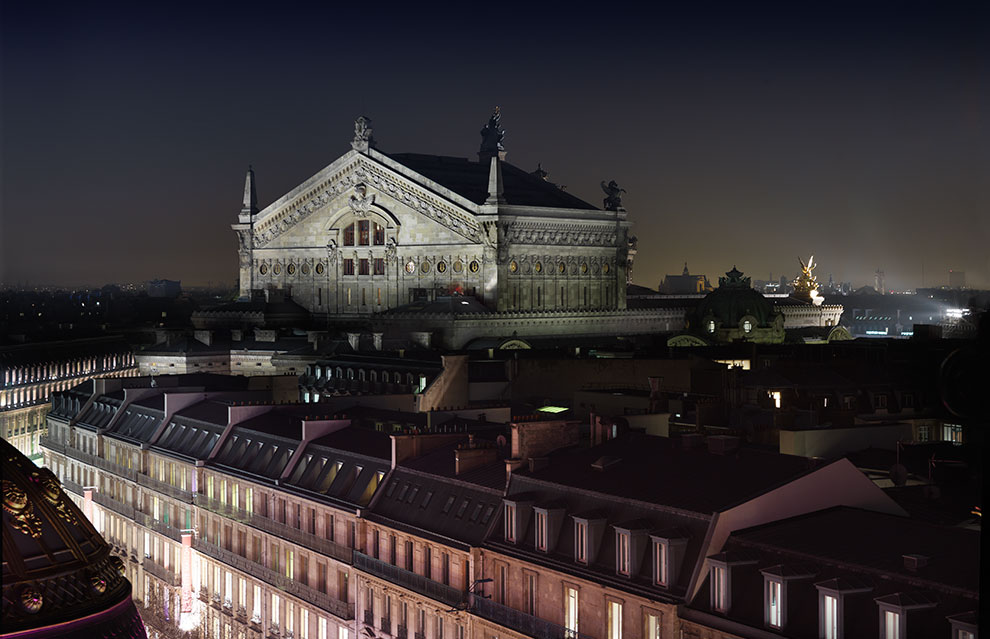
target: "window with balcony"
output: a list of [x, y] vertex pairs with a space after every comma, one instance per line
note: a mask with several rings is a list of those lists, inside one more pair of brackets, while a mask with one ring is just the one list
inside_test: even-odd
[[370, 273], [369, 259], [365, 258], [361, 258], [358, 265], [359, 267], [359, 275], [369, 275]]

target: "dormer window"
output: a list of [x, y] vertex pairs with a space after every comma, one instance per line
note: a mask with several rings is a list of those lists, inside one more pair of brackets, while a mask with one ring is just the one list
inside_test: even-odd
[[905, 639], [908, 635], [909, 611], [935, 607], [938, 601], [923, 592], [912, 592], [910, 593], [895, 593], [874, 599], [878, 606], [880, 635], [881, 639]]
[[574, 540], [575, 556], [575, 560], [580, 563], [588, 564], [588, 523], [585, 521], [575, 521], [575, 535]]
[[654, 539], [653, 544], [653, 580], [654, 584], [664, 586], [668, 585], [669, 581], [668, 572], [668, 545], [662, 541]]
[[766, 621], [767, 625], [773, 628], [779, 629], [783, 627], [783, 584], [780, 580], [766, 579]]
[[548, 548], [548, 516], [546, 510], [535, 510], [535, 545], [538, 550], [546, 552]]
[[846, 597], [855, 594], [868, 592], [872, 590], [872, 586], [851, 578], [834, 578], [814, 585], [819, 593], [819, 634], [822, 639], [844, 639], [843, 614]]
[[630, 546], [630, 534], [626, 531], [616, 531], [616, 573], [627, 576], [630, 574], [631, 551]]
[[516, 511], [515, 504], [509, 503], [504, 504], [504, 537], [506, 541], [514, 543], [516, 540]]
[[728, 608], [729, 596], [727, 580], [728, 576], [728, 568], [725, 566], [713, 565], [711, 569], [711, 604], [714, 609], [719, 612], [727, 612]]

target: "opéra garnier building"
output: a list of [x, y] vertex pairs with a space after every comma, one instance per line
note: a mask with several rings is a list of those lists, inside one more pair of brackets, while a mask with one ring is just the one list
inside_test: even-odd
[[483, 128], [477, 161], [454, 157], [387, 153], [377, 150], [369, 118], [357, 118], [351, 150], [261, 211], [257, 207], [253, 171], [247, 173], [243, 208], [233, 228], [239, 237], [240, 293], [243, 300], [263, 290], [284, 292], [315, 316], [367, 315], [447, 295], [472, 297], [492, 311], [624, 310], [626, 286], [635, 249], [619, 187], [613, 182], [603, 186], [607, 196], [601, 209], [550, 183], [541, 167], [531, 173], [507, 163], [498, 108]]

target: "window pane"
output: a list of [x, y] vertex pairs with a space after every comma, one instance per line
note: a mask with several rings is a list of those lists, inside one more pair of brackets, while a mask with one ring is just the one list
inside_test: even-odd
[[354, 224], [351, 224], [344, 228], [344, 232], [343, 245], [348, 246], [354, 246]]
[[358, 240], [360, 245], [369, 245], [369, 220], [360, 220], [358, 223]]

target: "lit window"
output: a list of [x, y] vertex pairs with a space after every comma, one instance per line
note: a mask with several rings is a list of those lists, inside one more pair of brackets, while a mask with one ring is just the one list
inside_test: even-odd
[[616, 534], [616, 570], [619, 574], [626, 575], [630, 575], [630, 533], [617, 531]]
[[668, 583], [668, 548], [667, 544], [656, 539], [653, 544], [653, 575], [654, 583], [665, 587]]
[[588, 563], [588, 526], [587, 522], [579, 521], [575, 521], [575, 560], [582, 563]]
[[655, 614], [647, 613], [647, 622], [646, 626], [647, 634], [645, 639], [662, 639], [662, 618], [659, 613]]
[[385, 244], [385, 228], [381, 225], [377, 223], [374, 223], [374, 236], [373, 241], [375, 246], [380, 246]]
[[622, 604], [614, 601], [608, 601], [608, 628], [607, 639], [622, 639]]
[[752, 322], [749, 320], [745, 320], [742, 326], [744, 333], [750, 333], [752, 330]]
[[839, 625], [838, 598], [833, 595], [823, 595], [821, 601], [821, 636], [825, 639], [839, 639]]
[[890, 610], [882, 610], [882, 639], [901, 639], [900, 632], [900, 613]]
[[766, 602], [767, 608], [767, 624], [774, 628], [782, 628], [783, 622], [782, 582], [773, 580], [767, 580]]
[[716, 611], [723, 612], [727, 611], [728, 596], [727, 587], [727, 568], [724, 566], [712, 566], [711, 571], [711, 598], [712, 606]]
[[709, 333], [714, 333], [716, 328], [716, 324], [714, 320], [709, 320], [708, 323], [708, 327], [707, 329]]
[[535, 514], [535, 543], [538, 550], [546, 551], [548, 547], [548, 531], [547, 512], [537, 510]]
[[516, 530], [515, 505], [507, 503], [504, 509], [504, 536], [506, 541], [515, 542], [516, 538]]
[[578, 620], [579, 598], [578, 590], [570, 587], [565, 587], [565, 618], [566, 635], [569, 637], [576, 637], [578, 633]]

